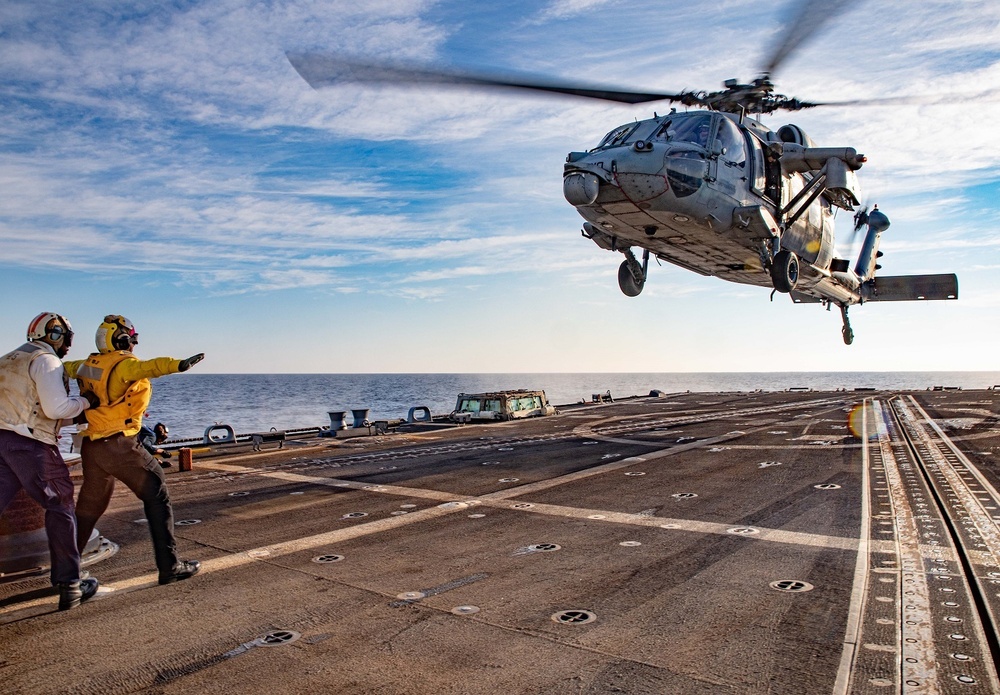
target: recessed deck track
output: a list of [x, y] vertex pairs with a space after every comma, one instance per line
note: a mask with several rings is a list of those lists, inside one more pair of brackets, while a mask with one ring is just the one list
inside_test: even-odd
[[851, 692], [945, 693], [950, 692], [1000, 693], [997, 675], [997, 618], [1000, 605], [1000, 498], [996, 490], [910, 395], [872, 401], [869, 411], [867, 465], [870, 476], [871, 521], [870, 536], [872, 549], [861, 641], [852, 672]]

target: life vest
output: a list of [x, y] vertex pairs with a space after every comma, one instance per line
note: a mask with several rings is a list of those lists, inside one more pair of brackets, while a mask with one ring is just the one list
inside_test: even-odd
[[119, 433], [123, 433], [128, 436], [138, 433], [142, 424], [142, 418], [150, 402], [152, 389], [149, 379], [142, 379], [130, 384], [124, 394], [112, 402], [109, 392], [110, 377], [115, 367], [123, 361], [136, 358], [128, 351], [115, 351], [117, 352], [91, 354], [78, 369], [76, 375], [81, 393], [91, 392], [98, 398], [100, 406], [85, 411], [88, 426], [84, 433], [90, 440], [100, 439]]
[[29, 342], [0, 358], [0, 427], [48, 444], [56, 444], [59, 422], [48, 418], [43, 412], [34, 380], [30, 376], [29, 368], [33, 360], [45, 353], [45, 347]]

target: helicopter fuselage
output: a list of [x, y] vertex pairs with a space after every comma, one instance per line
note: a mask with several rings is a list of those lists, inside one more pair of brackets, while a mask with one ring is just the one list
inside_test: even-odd
[[843, 306], [862, 302], [861, 284], [866, 279], [835, 261], [832, 207], [853, 208], [859, 196], [855, 171], [865, 160], [851, 148], [817, 148], [797, 126], [785, 126], [776, 133], [756, 121], [725, 113], [697, 111], [683, 114], [675, 112], [615, 128], [591, 151], [570, 153], [565, 164], [564, 195], [585, 220], [583, 234], [604, 248], [629, 254], [629, 247], [639, 247], [658, 258], [695, 272], [739, 283], [768, 287], [774, 285], [772, 266], [781, 249], [794, 254], [800, 263], [792, 294], [798, 301], [833, 302]]

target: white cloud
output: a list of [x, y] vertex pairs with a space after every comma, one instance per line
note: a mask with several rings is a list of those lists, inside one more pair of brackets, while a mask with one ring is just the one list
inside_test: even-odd
[[[574, 81], [650, 89], [716, 89], [726, 77], [752, 78], [780, 29], [784, 11], [728, 0], [707, 4], [608, 0], [553, 0], [541, 8], [518, 5], [487, 10], [444, 0], [301, 1], [251, 4], [221, 0], [178, 8], [142, 1], [119, 11], [83, 3], [6, 2], [0, 10], [5, 39], [0, 44], [0, 238], [3, 272], [43, 269], [65, 282], [141, 276], [156, 287], [183, 287], [207, 296], [261, 296], [300, 290], [442, 304], [454, 296], [487, 295], [509, 276], [530, 273], [543, 294], [564, 297], [568, 321], [602, 323], [606, 318], [584, 307], [603, 303], [641, 323], [668, 321], [675, 332], [655, 336], [665, 344], [740, 302], [768, 308], [767, 293], [697, 277], [672, 266], [654, 269], [641, 299], [622, 305], [615, 278], [621, 258], [579, 237], [580, 218], [561, 197], [561, 170], [566, 151], [591, 148], [613, 126], [669, 109], [667, 104], [628, 106], [527, 94], [348, 86], [316, 92], [305, 84], [284, 57], [287, 50], [318, 50], [420, 64], [462, 65], [480, 61]], [[817, 109], [767, 118], [768, 124], [799, 123], [822, 145], [855, 147], [870, 157], [860, 173], [863, 191], [894, 220], [883, 241], [887, 265], [987, 274], [997, 264], [996, 203], [990, 203], [981, 186], [999, 180], [1000, 130], [991, 127], [997, 102], [962, 99], [951, 103]], [[1000, 8], [994, 1], [935, 2], [899, 8], [887, 2], [861, 2], [785, 63], [776, 78], [779, 92], [816, 100], [979, 94], [1000, 84]]]

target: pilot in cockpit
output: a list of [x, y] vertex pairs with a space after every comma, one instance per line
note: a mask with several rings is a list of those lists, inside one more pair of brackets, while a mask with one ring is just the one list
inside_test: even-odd
[[686, 142], [707, 148], [712, 122], [710, 117], [691, 117], [680, 119], [672, 123], [668, 122], [662, 129], [668, 140], [679, 142]]
[[703, 147], [707, 148], [710, 129], [710, 120], [706, 119], [701, 119], [692, 137], [692, 142]]

